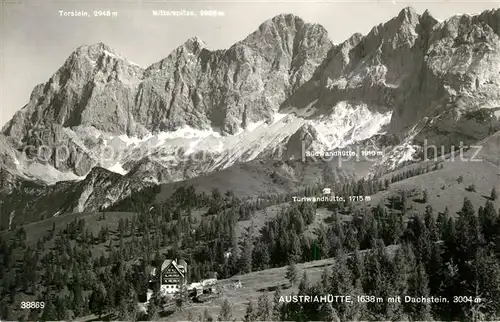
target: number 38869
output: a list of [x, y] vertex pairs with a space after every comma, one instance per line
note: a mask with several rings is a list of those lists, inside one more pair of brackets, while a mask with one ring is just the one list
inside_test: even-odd
[[33, 309], [42, 308], [42, 310], [45, 306], [45, 302], [37, 301], [22, 301], [20, 304], [20, 308], [23, 309]]

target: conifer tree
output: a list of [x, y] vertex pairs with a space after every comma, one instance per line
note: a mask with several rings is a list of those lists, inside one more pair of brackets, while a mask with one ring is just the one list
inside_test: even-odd
[[[372, 249], [365, 257], [364, 265], [363, 288], [366, 295], [377, 296], [385, 295], [388, 291], [389, 286], [384, 276], [384, 264], [376, 249]], [[373, 315], [375, 319], [381, 319], [385, 313], [385, 307], [383, 303], [367, 303], [367, 308]]]
[[305, 295], [307, 292], [308, 287], [309, 289], [309, 283], [307, 273], [304, 271], [300, 282], [298, 287], [299, 289], [299, 295]]
[[[366, 303], [355, 301], [353, 301], [352, 306], [353, 307], [350, 307], [348, 312], [349, 316], [347, 316], [348, 319], [354, 321], [359, 321], [363, 319], [366, 315], [367, 308], [366, 307]], [[356, 300], [358, 295], [359, 296], [365, 295], [365, 293], [362, 288], [361, 279], [359, 279], [354, 281], [353, 285], [352, 296]]]
[[491, 191], [490, 198], [493, 201], [497, 200], [498, 196], [497, 192], [495, 187], [493, 187]]
[[359, 244], [353, 224], [348, 224], [344, 241], [344, 247], [347, 252], [351, 252], [357, 250], [355, 249], [359, 249]]
[[272, 311], [271, 305], [267, 292], [261, 295], [258, 300], [257, 309], [257, 317], [262, 321], [268, 321], [271, 319]]
[[252, 322], [257, 320], [257, 310], [254, 302], [253, 301], [249, 301], [246, 308], [244, 319], [245, 322]]
[[444, 278], [444, 273], [443, 266], [444, 268], [443, 257], [443, 247], [441, 243], [434, 242], [432, 245], [431, 254], [429, 260], [426, 264], [426, 270], [428, 274], [429, 280], [429, 287], [431, 294], [438, 294], [440, 290], [441, 283]]
[[266, 244], [261, 241], [257, 241], [252, 254], [252, 264], [255, 270], [263, 270], [269, 268], [270, 264], [270, 256], [268, 248]]
[[405, 212], [407, 208], [407, 194], [404, 190], [400, 192], [401, 211]]
[[206, 307], [203, 313], [203, 320], [207, 322], [211, 322], [213, 321], [213, 317], [212, 316], [208, 310]]
[[[424, 221], [422, 220], [421, 216], [417, 214], [418, 215], [413, 216], [409, 222], [405, 233], [407, 240], [411, 242], [414, 247], [415, 253], [418, 259], [423, 261], [427, 260], [429, 256], [432, 243], [431, 237], [429, 232]], [[433, 225], [432, 220], [430, 220], [429, 225]]]
[[473, 258], [481, 241], [481, 236], [479, 222], [471, 202], [466, 196], [463, 205], [456, 222], [456, 231], [457, 239], [459, 255], [460, 260], [464, 263]]
[[[408, 292], [408, 282], [413, 268], [413, 264], [407, 256], [404, 244], [402, 247], [398, 248], [392, 262], [393, 268], [391, 271], [392, 277], [391, 282], [394, 296], [405, 296]], [[403, 314], [403, 309], [402, 305], [396, 305], [399, 303], [394, 303], [391, 308], [392, 317], [388, 317], [395, 320], [400, 320]]]
[[178, 291], [175, 296], [175, 302], [178, 309], [182, 311], [184, 307], [188, 300], [188, 294], [187, 287], [183, 280], [181, 280], [178, 286]]
[[334, 322], [341, 322], [341, 320], [337, 311], [330, 302], [325, 302], [327, 303], [322, 303], [322, 304], [319, 309], [319, 315], [321, 319], [321, 320], [325, 321]]
[[478, 213], [479, 218], [478, 218], [480, 226], [481, 231], [486, 241], [494, 241], [498, 235], [497, 224], [498, 216], [495, 210], [492, 201], [488, 200], [485, 205], [485, 207], [480, 209]]
[[244, 274], [249, 273], [252, 269], [252, 251], [253, 253], [252, 236], [247, 235], [244, 241], [243, 250], [241, 253], [240, 260], [240, 273]]
[[319, 235], [316, 241], [316, 245], [315, 245], [317, 249], [316, 251], [317, 253], [319, 249], [319, 258], [317, 257], [316, 259], [321, 259], [328, 258], [330, 254], [330, 244], [329, 240], [327, 236], [326, 228], [322, 225], [319, 230]]
[[44, 321], [51, 321], [58, 320], [56, 312], [53, 304], [52, 301], [47, 301], [41, 315], [41, 320]]
[[121, 298], [120, 302], [117, 309], [117, 313], [119, 320], [125, 321], [127, 320], [131, 320], [128, 313], [128, 309], [127, 302], [125, 298]]
[[328, 268], [324, 268], [326, 269], [323, 269], [320, 280], [320, 289], [324, 292], [326, 293], [329, 290], [330, 286], [330, 275], [331, 277], [330, 271]]
[[474, 276], [474, 280], [467, 284], [470, 288], [468, 295], [472, 295], [475, 298], [480, 298], [484, 300], [475, 308], [473, 304], [473, 309], [478, 317], [478, 313], [485, 314], [484, 320], [492, 319], [500, 314], [500, 302], [492, 299], [498, 299], [500, 296], [500, 263], [496, 256], [489, 253], [486, 249], [481, 249], [476, 255], [473, 265]]
[[359, 250], [356, 250], [352, 256], [348, 258], [348, 264], [349, 268], [352, 273], [353, 277], [353, 281], [355, 281], [362, 280], [364, 268], [363, 267], [363, 259]]
[[[409, 290], [408, 294], [413, 297], [419, 298], [420, 297], [429, 297], [430, 295], [428, 284], [429, 284], [427, 275], [424, 268], [423, 263], [419, 263], [412, 275], [409, 282]], [[429, 321], [431, 318], [431, 307], [430, 303], [407, 303], [407, 311], [413, 320], [420, 320]]]
[[386, 222], [384, 226], [384, 240], [387, 245], [397, 244], [402, 236], [404, 228], [403, 217], [391, 209], [387, 217]]
[[153, 293], [148, 303], [147, 310], [148, 319], [152, 321], [157, 321], [159, 318], [159, 300], [157, 292], [153, 292]]
[[[352, 273], [349, 268], [347, 262], [347, 258], [344, 254], [337, 259], [334, 265], [330, 279], [330, 287], [328, 293], [333, 294], [352, 294], [353, 288], [353, 278]], [[353, 314], [348, 310], [352, 308], [350, 304], [342, 303], [335, 303], [334, 307], [338, 313], [340, 318], [347, 320]]]
[[272, 320], [275, 321], [280, 321], [282, 317], [282, 304], [280, 301], [282, 294], [280, 288], [278, 284], [274, 293], [273, 297], [273, 301]]
[[301, 260], [302, 256], [302, 251], [299, 238], [295, 231], [292, 231], [290, 235], [291, 243], [291, 248], [289, 252], [289, 262], [298, 262]]
[[295, 263], [293, 262], [291, 262], [287, 268], [285, 277], [288, 279], [292, 287], [293, 287], [297, 280], [298, 276], [298, 271]]
[[99, 283], [93, 290], [91, 295], [89, 299], [89, 307], [91, 312], [96, 315], [100, 318], [105, 311], [107, 304], [107, 293], [103, 284]]
[[446, 206], [444, 212], [439, 212], [436, 222], [436, 224], [440, 239], [444, 239], [444, 233], [445, 233], [449, 218], [450, 218], [450, 214], [448, 206], [447, 208]]
[[225, 298], [221, 306], [221, 307], [218, 318], [219, 321], [230, 321], [232, 318], [232, 312], [233, 310], [231, 305], [228, 299], [226, 298]]

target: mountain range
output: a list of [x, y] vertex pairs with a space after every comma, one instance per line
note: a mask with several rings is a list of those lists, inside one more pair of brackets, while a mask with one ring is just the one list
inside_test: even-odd
[[[424, 143], [446, 147], [473, 144], [489, 137], [500, 129], [500, 9], [489, 10], [477, 15], [456, 15], [444, 21], [437, 20], [427, 11], [420, 15], [413, 8], [405, 8], [394, 18], [373, 28], [367, 35], [355, 34], [340, 44], [333, 44], [323, 26], [304, 22], [301, 18], [291, 14], [278, 15], [262, 23], [255, 32], [225, 50], [211, 50], [197, 37], [189, 39], [165, 58], [146, 68], [134, 64], [103, 43], [82, 46], [76, 49], [48, 81], [35, 87], [28, 102], [3, 128], [0, 135], [0, 185], [2, 228], [70, 212], [96, 211], [110, 206], [146, 186], [179, 182], [198, 177], [231, 174], [256, 181], [249, 194], [294, 190], [301, 185], [324, 181], [325, 173], [334, 181], [349, 180], [392, 171], [422, 151]], [[365, 162], [304, 162], [304, 151], [332, 152], [359, 147], [384, 151], [378, 159]], [[282, 180], [268, 180], [277, 173]]]

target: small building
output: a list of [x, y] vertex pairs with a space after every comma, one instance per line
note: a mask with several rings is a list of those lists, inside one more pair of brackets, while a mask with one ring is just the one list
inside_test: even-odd
[[161, 264], [160, 274], [157, 274], [155, 267], [151, 272], [151, 274], [155, 279], [158, 278], [160, 279], [160, 293], [163, 295], [173, 294], [178, 292], [181, 285], [186, 285], [187, 281], [187, 277], [188, 267], [187, 263], [183, 260], [173, 259], [175, 260], [166, 260]]
[[217, 278], [209, 278], [211, 279], [206, 279], [202, 280], [201, 284], [202, 284], [203, 287], [216, 285], [218, 281]]

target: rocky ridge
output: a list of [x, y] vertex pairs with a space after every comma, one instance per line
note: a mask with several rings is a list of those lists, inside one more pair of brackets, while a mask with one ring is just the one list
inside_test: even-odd
[[[411, 8], [405, 8], [394, 18], [373, 28], [367, 35], [355, 34], [341, 44], [333, 46], [325, 29], [319, 25], [306, 23], [298, 17], [290, 14], [279, 15], [266, 21], [252, 34], [225, 50], [209, 50], [200, 38], [191, 38], [162, 60], [144, 69], [130, 62], [102, 43], [79, 47], [47, 83], [36, 86], [28, 102], [2, 130], [0, 162], [5, 170], [26, 180], [40, 180], [46, 183], [72, 179], [90, 182], [85, 191], [97, 189], [97, 181], [91, 180], [93, 167], [102, 167], [118, 173], [123, 179], [114, 178], [115, 174], [101, 173], [104, 177], [111, 176], [107, 188], [120, 187], [112, 194], [108, 191], [102, 202], [113, 202], [136, 186], [184, 180], [259, 158], [299, 159], [303, 151], [302, 142], [308, 149], [331, 150], [367, 141], [374, 135], [378, 141], [398, 142], [385, 160], [394, 160], [393, 167], [402, 161], [399, 151], [416, 151], [415, 145], [427, 139], [436, 144], [453, 144], [459, 141], [474, 142], [487, 136], [499, 128], [500, 10], [490, 10], [477, 15], [459, 15], [439, 23], [427, 10], [421, 15]], [[83, 202], [66, 210], [79, 211], [89, 209]], [[113, 157], [102, 156], [111, 150]], [[41, 146], [48, 148], [39, 156]]]

